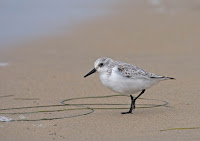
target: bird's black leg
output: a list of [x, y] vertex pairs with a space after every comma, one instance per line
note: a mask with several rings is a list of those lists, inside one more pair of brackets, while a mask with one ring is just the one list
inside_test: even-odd
[[133, 99], [133, 97], [134, 96], [130, 95], [131, 99], [131, 104], [130, 108], [128, 112], [123, 112], [120, 114], [127, 114], [132, 113], [132, 110], [135, 109], [135, 102], [145, 91], [145, 89], [143, 90], [142, 91], [137, 97]]
[[132, 109], [135, 109], [135, 102], [145, 91], [145, 89], [143, 89], [141, 93], [135, 98], [133, 100], [133, 106], [134, 108]]
[[134, 104], [134, 100], [132, 95], [130, 95], [131, 99], [131, 103], [130, 108], [128, 112], [123, 112], [120, 114], [127, 114], [132, 113], [133, 105]]

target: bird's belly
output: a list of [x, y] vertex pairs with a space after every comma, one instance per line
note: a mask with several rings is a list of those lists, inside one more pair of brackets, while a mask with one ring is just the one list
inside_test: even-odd
[[142, 80], [138, 79], [134, 80], [135, 79], [130, 80], [126, 80], [122, 79], [122, 80], [115, 81], [111, 81], [109, 85], [110, 88], [114, 91], [118, 92], [122, 94], [133, 94], [143, 90], [144, 89], [148, 88], [147, 87], [147, 85], [146, 87]]
[[128, 95], [136, 93], [148, 88], [155, 84], [151, 81], [147, 79], [137, 78], [135, 79], [131, 78], [127, 78], [122, 76], [116, 75], [118, 76], [113, 76], [111, 75], [106, 81], [102, 81], [103, 84], [112, 90], [119, 93], [124, 94], [128, 94]]

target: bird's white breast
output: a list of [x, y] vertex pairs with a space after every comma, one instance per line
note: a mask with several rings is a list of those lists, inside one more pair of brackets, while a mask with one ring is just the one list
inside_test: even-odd
[[117, 67], [114, 67], [111, 74], [107, 73], [103, 73], [99, 74], [100, 79], [103, 84], [104, 85], [114, 91], [123, 94], [133, 94], [148, 88], [157, 83], [159, 81], [153, 81], [152, 79], [140, 78], [129, 78], [121, 75]]

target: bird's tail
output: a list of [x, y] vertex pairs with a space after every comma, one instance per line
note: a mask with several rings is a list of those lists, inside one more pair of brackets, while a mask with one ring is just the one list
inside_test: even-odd
[[175, 78], [162, 76], [158, 76], [160, 77], [151, 77], [151, 78], [164, 80], [174, 79], [175, 81]]
[[164, 77], [164, 79], [174, 79], [175, 81], [175, 78], [169, 77]]

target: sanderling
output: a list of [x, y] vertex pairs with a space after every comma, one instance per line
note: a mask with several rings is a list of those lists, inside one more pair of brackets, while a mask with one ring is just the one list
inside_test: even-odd
[[[174, 78], [156, 75], [156, 74], [148, 72], [136, 66], [118, 61], [105, 57], [96, 60], [94, 64], [94, 69], [84, 76], [84, 78], [92, 74], [93, 73], [98, 72], [99, 74], [100, 79], [103, 84], [104, 85], [110, 89], [118, 93], [123, 94], [130, 95], [131, 99], [131, 104], [130, 109], [128, 112], [124, 112], [121, 114], [125, 114], [132, 113], [132, 110], [135, 109], [135, 103], [138, 98], [144, 93], [147, 88], [149, 88], [154, 85], [163, 80], [174, 79]], [[140, 93], [137, 97], [133, 98], [132, 94], [137, 93], [137, 92], [141, 92]]]

